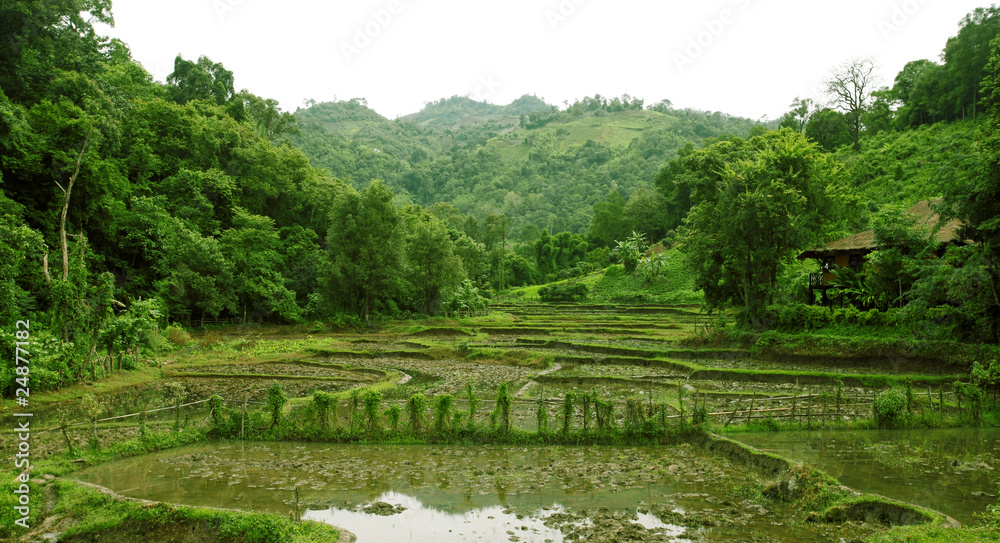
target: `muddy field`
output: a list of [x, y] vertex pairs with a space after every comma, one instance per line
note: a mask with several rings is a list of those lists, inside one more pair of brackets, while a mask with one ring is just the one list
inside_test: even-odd
[[[260, 330], [236, 328], [199, 334], [184, 352], [167, 356], [161, 380], [99, 396], [101, 419], [173, 405], [179, 390], [183, 403], [204, 400], [216, 393], [232, 403], [262, 402], [270, 385], [277, 382], [291, 398], [304, 398], [290, 407], [303, 407], [314, 390], [342, 393], [337, 415], [347, 423], [347, 392], [359, 387], [379, 386], [386, 403], [402, 406], [408, 397], [419, 392], [431, 398], [441, 394], [453, 394], [458, 409], [467, 409], [466, 386], [470, 384], [481, 401], [480, 421], [493, 409], [498, 386], [505, 383], [514, 396], [514, 424], [528, 430], [536, 428], [538, 398], [545, 398], [551, 426], [561, 425], [562, 401], [568, 393], [577, 397], [571, 428], [583, 427], [579, 398], [587, 393], [613, 402], [616, 425], [623, 425], [627, 400], [641, 404], [648, 415], [664, 413], [674, 417], [700, 409], [716, 424], [735, 425], [773, 421], [795, 421], [819, 427], [828, 422], [857, 420], [870, 416], [872, 397], [885, 386], [883, 378], [927, 367], [926, 361], [889, 358], [882, 360], [847, 360], [786, 357], [781, 361], [758, 358], [739, 350], [691, 350], [677, 341], [705, 325], [705, 317], [690, 307], [632, 307], [540, 304], [498, 307], [490, 317], [391, 324], [356, 332], [308, 336], [270, 334]], [[915, 386], [915, 410], [940, 410], [946, 391], [940, 385]], [[79, 406], [66, 401], [40, 410], [39, 420], [56, 425], [56, 412], [81, 419]], [[86, 428], [78, 425], [69, 432], [79, 441]]]

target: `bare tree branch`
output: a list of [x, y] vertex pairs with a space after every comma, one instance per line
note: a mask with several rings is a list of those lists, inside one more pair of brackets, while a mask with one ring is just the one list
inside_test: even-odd
[[853, 135], [855, 152], [860, 150], [859, 141], [862, 114], [868, 106], [872, 90], [878, 84], [877, 67], [875, 60], [869, 57], [851, 59], [834, 69], [829, 78], [825, 82], [826, 92], [833, 97], [833, 105], [845, 113]]

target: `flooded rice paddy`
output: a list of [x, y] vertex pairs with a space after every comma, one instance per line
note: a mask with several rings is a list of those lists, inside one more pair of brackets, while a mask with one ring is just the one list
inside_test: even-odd
[[81, 480], [105, 486], [126, 496], [188, 505], [248, 509], [293, 514], [297, 503], [305, 518], [328, 522], [356, 533], [360, 542], [425, 541], [447, 542], [484, 541], [749, 541], [765, 527], [779, 541], [837, 541], [836, 527], [803, 524], [783, 504], [764, 501], [759, 492], [762, 481], [742, 467], [707, 455], [695, 446], [637, 447], [385, 446], [290, 443], [203, 444], [87, 468], [74, 475]]
[[1000, 429], [937, 429], [933, 430], [859, 431], [808, 431], [737, 435], [734, 439], [766, 451], [819, 468], [851, 488], [919, 505], [942, 512], [965, 524], [975, 523], [975, 513], [984, 512], [989, 505], [997, 503], [997, 483], [1000, 476]]

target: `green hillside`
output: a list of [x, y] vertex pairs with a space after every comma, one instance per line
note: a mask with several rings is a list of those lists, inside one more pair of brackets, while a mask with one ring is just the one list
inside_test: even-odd
[[539, 111], [547, 111], [552, 108], [538, 97], [531, 95], [524, 95], [505, 106], [496, 105], [484, 101], [480, 102], [467, 97], [456, 96], [428, 103], [420, 112], [403, 117], [403, 120], [413, 121], [425, 126], [430, 126], [445, 129], [494, 121], [501, 125], [517, 126], [520, 116]]
[[[301, 133], [292, 141], [309, 156], [312, 164], [360, 188], [375, 178], [384, 179], [400, 198], [425, 206], [444, 201], [480, 221], [490, 214], [503, 214], [511, 220], [512, 237], [533, 241], [539, 229], [585, 233], [591, 221], [594, 205], [616, 190], [626, 200], [639, 188], [651, 188], [658, 171], [686, 145], [722, 135], [748, 136], [761, 123], [717, 113], [664, 108], [644, 109], [641, 100], [593, 97], [576, 103], [563, 111], [547, 106], [536, 97], [526, 95], [503, 107], [458, 97], [433, 102], [419, 113], [394, 121], [387, 120], [357, 101], [318, 104], [296, 113]], [[475, 119], [487, 119], [483, 122], [466, 124]]]

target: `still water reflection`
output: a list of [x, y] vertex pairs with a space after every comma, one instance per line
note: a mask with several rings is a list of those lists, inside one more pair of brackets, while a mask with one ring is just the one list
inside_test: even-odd
[[965, 524], [975, 523], [974, 513], [985, 511], [988, 505], [997, 503], [997, 469], [1000, 465], [1000, 430], [939, 429], [935, 430], [855, 431], [813, 431], [736, 435], [734, 439], [773, 453], [818, 467], [851, 488], [921, 505], [944, 513]]

